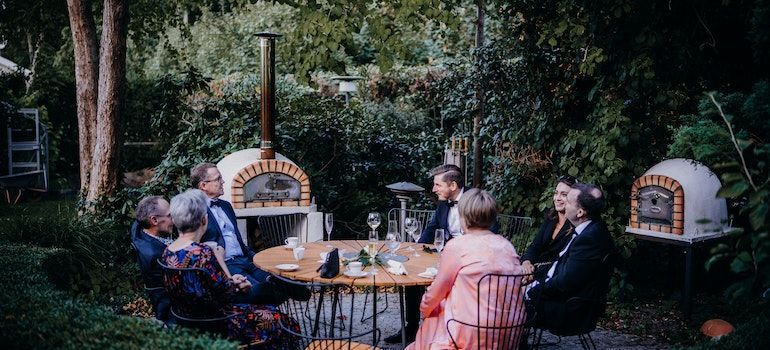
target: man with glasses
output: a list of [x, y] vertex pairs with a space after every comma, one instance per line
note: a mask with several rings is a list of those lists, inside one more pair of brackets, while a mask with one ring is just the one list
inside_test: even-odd
[[135, 211], [136, 218], [130, 230], [132, 243], [137, 251], [137, 260], [149, 298], [157, 319], [167, 323], [171, 318], [169, 307], [171, 302], [163, 287], [162, 272], [157, 260], [172, 240], [166, 237], [172, 234], [173, 226], [170, 214], [169, 202], [159, 196], [150, 196], [142, 199], [138, 204]]
[[246, 245], [239, 231], [234, 210], [231, 204], [219, 197], [223, 195], [223, 180], [221, 174], [215, 165], [211, 163], [201, 163], [192, 168], [190, 175], [192, 187], [202, 191], [207, 195], [208, 209], [208, 227], [200, 242], [213, 242], [218, 246], [214, 249], [224, 249], [225, 262], [231, 274], [240, 274], [246, 277], [252, 285], [249, 294], [239, 298], [238, 302], [261, 304], [280, 305], [289, 296], [298, 299], [310, 296], [298, 291], [290, 290], [282, 294], [275, 284], [269, 281], [269, 273], [257, 268], [252, 261], [255, 253]]
[[575, 228], [571, 239], [564, 249], [559, 253], [559, 257], [542, 280], [534, 282], [526, 294], [530, 300], [527, 305], [529, 315], [536, 315], [535, 324], [539, 327], [550, 329], [563, 329], [572, 325], [579, 325], [581, 318], [591, 315], [591, 303], [571, 303], [569, 299], [577, 297], [583, 300], [596, 300], [601, 306], [607, 294], [612, 264], [607, 259], [614, 251], [614, 242], [606, 226], [600, 216], [607, 206], [601, 190], [597, 186], [576, 182], [568, 193], [565, 208], [565, 215]]

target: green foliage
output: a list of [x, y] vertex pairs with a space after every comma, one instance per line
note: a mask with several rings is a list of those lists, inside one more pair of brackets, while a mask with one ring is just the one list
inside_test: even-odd
[[[202, 8], [200, 17], [192, 24], [168, 28], [158, 41], [147, 42], [156, 47], [155, 52], [134, 59], [147, 61], [146, 72], [156, 75], [181, 70], [188, 65], [198, 67], [207, 76], [220, 77], [234, 73], [254, 73], [258, 71], [260, 53], [258, 33], [266, 30], [284, 35], [278, 39], [277, 70], [284, 74], [293, 74], [299, 81], [307, 82], [313, 72], [321, 70], [345, 73], [351, 65], [375, 63], [385, 72], [400, 62], [425, 63], [465, 51], [470, 38], [459, 28], [470, 24], [461, 22], [461, 18], [468, 18], [468, 11], [456, 1], [420, 0], [404, 2], [382, 2], [337, 0], [302, 4], [293, 1], [257, 2], [250, 4], [236, 4], [227, 11], [218, 11]], [[457, 47], [462, 48], [456, 51], [447, 49]]]
[[6, 213], [0, 217], [0, 240], [7, 242], [29, 244], [45, 247], [57, 247], [61, 249], [49, 255], [43, 265], [55, 284], [62, 289], [82, 295], [91, 295], [95, 298], [104, 301], [118, 295], [129, 295], [136, 284], [137, 269], [129, 254], [129, 239], [125, 228], [109, 223], [97, 223], [76, 219], [75, 214], [75, 203], [68, 201], [52, 201], [32, 204], [27, 207], [19, 205], [4, 209]]
[[[376, 103], [365, 100], [353, 99], [347, 108], [341, 101], [320, 95], [289, 80], [279, 79], [277, 88], [278, 114], [276, 122], [277, 147], [279, 152], [298, 164], [310, 175], [313, 194], [318, 204], [325, 210], [334, 211], [336, 220], [362, 226], [363, 220], [357, 215], [373, 210], [383, 210], [395, 206], [393, 195], [385, 188], [386, 184], [402, 181], [422, 183], [429, 188], [427, 170], [440, 162], [440, 145], [445, 136], [424, 115], [424, 111], [411, 106], [392, 103]], [[183, 102], [168, 101], [169, 110], [157, 114], [156, 125], [168, 125], [168, 130], [174, 130], [173, 142], [157, 169], [156, 177], [141, 190], [126, 189], [113, 199], [121, 220], [132, 216], [132, 211], [141, 195], [160, 194], [170, 197], [189, 187], [188, 175], [190, 167], [201, 162], [217, 162], [226, 155], [242, 149], [256, 147], [259, 141], [259, 80], [253, 75], [233, 75], [228, 78], [211, 82], [204, 90], [191, 90], [189, 95], [177, 97]]]
[[[730, 95], [724, 98], [730, 103], [721, 104], [719, 95], [709, 95], [701, 105], [702, 121], [697, 122], [696, 126], [707, 122], [715, 124], [721, 122], [721, 140], [711, 140], [710, 144], [729, 142], [731, 148], [708, 147], [708, 142], [702, 148], [705, 159], [720, 162], [711, 164], [720, 174], [722, 185], [718, 195], [728, 199], [737, 204], [733, 214], [733, 225], [740, 228], [732, 233], [732, 240], [728, 243], [723, 243], [712, 249], [712, 256], [705, 265], [709, 268], [721, 263], [729, 263], [730, 270], [738, 276], [738, 281], [729, 287], [725, 292], [728, 297], [735, 299], [750, 297], [770, 289], [770, 238], [768, 234], [770, 226], [770, 215], [768, 211], [768, 198], [770, 194], [770, 143], [756, 136], [755, 132], [766, 135], [770, 101], [770, 91], [768, 82], [760, 82], [755, 85], [751, 94], [747, 97], [740, 95]], [[682, 129], [693, 128], [693, 126], [683, 126]]]
[[69, 296], [63, 292], [55, 290], [43, 272], [41, 263], [62, 256], [60, 250], [22, 245], [8, 244], [4, 239], [0, 249], [0, 271], [3, 275], [0, 285], [0, 298], [3, 317], [0, 321], [0, 335], [6, 348], [17, 349], [126, 349], [149, 348], [180, 349], [236, 349], [236, 344], [224, 340], [214, 339], [180, 327], [170, 330], [162, 330], [158, 324], [147, 319], [115, 315], [109, 308]]

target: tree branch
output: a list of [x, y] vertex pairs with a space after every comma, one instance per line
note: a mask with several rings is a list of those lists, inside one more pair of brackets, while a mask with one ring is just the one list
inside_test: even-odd
[[741, 163], [746, 176], [750, 184], [754, 191], [758, 190], [757, 186], [754, 183], [750, 173], [747, 167], [743, 152], [738, 144], [733, 130], [731, 124], [727, 119], [723, 111], [721, 106], [715, 99], [713, 93], [707, 93], [712, 102], [717, 108], [720, 115], [727, 126], [729, 132], [731, 137], [732, 142], [735, 147], [738, 154], [740, 158]]

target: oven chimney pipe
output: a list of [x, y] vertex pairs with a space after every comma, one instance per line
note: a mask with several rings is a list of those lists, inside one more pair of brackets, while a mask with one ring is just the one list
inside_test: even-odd
[[275, 39], [282, 35], [269, 32], [261, 32], [256, 34], [260, 38], [261, 58], [260, 67], [261, 65], [261, 143], [260, 147], [261, 159], [275, 159], [275, 152], [273, 145], [275, 138], [275, 120], [277, 116], [277, 111], [275, 105]]

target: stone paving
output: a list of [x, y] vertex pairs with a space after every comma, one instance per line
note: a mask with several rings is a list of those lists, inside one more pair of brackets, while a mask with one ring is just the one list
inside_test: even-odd
[[[654, 340], [633, 335], [619, 333], [608, 330], [598, 329], [591, 334], [597, 349], [667, 349], [671, 347]], [[394, 293], [379, 293], [378, 298], [378, 308], [382, 310], [385, 302], [384, 298], [388, 297], [388, 308], [382, 313], [378, 315], [378, 327], [382, 332], [382, 338], [395, 333], [400, 329], [398, 294]], [[577, 337], [566, 337], [561, 339], [546, 332], [543, 338], [544, 343], [553, 344], [541, 347], [545, 349], [580, 349], [581, 346]], [[380, 349], [399, 350], [403, 349], [401, 344], [394, 345], [388, 344], [381, 340], [379, 344]], [[366, 330], [371, 329], [371, 319], [359, 323], [360, 319], [355, 319], [355, 324]], [[363, 299], [359, 294], [355, 300], [357, 311], [363, 311], [364, 303]], [[367, 306], [367, 316], [371, 311], [371, 297]], [[348, 296], [342, 303], [349, 305], [350, 300]], [[367, 338], [365, 343], [371, 343], [371, 339]]]

